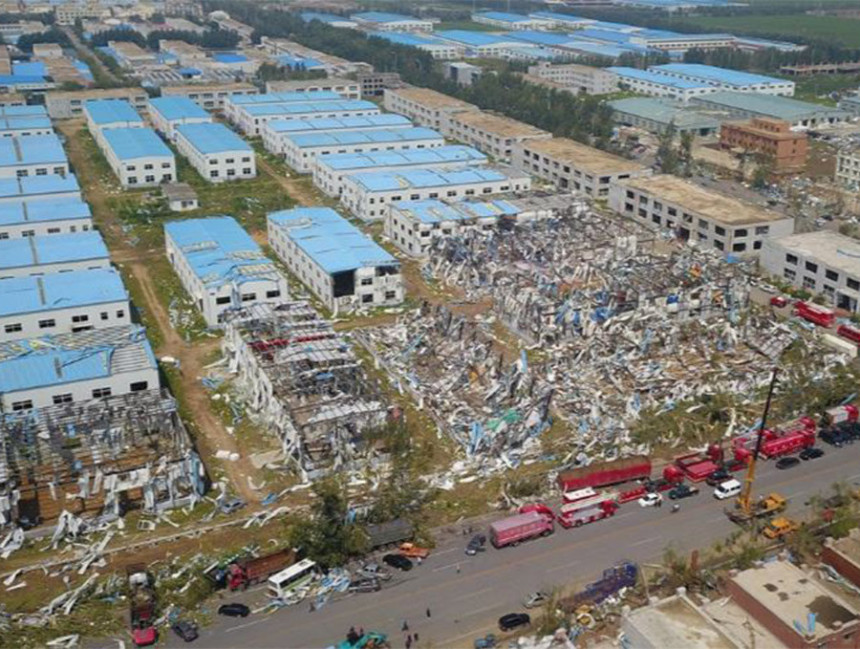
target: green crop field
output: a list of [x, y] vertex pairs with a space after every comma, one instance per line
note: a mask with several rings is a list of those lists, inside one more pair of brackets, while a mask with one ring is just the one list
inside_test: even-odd
[[711, 29], [741, 34], [778, 37], [788, 41], [798, 37], [828, 41], [845, 47], [860, 48], [860, 20], [833, 16], [813, 16], [802, 14], [784, 14], [786, 15], [730, 16], [710, 16], [688, 17], [683, 20]]

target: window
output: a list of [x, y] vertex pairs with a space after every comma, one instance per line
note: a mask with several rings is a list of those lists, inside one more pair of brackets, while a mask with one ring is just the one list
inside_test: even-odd
[[14, 333], [22, 331], [22, 324], [18, 323], [11, 324], [5, 325], [5, 333]]
[[747, 236], [748, 232], [748, 230], [744, 228], [739, 228], [741, 229], [736, 229], [734, 232], [735, 237], [743, 237]]
[[231, 300], [232, 299], [228, 296], [224, 296], [220, 297], [217, 297], [215, 301], [217, 306], [218, 305], [230, 304]]
[[700, 229], [707, 230], [709, 225], [707, 221], [703, 219], [699, 219], [698, 221], [698, 225]]
[[58, 405], [66, 403], [70, 403], [74, 400], [71, 393], [64, 393], [66, 394], [53, 395], [52, 400], [54, 405]]
[[367, 277], [361, 279], [360, 284], [363, 286], [371, 286], [373, 283], [373, 278], [367, 278]]
[[805, 269], [808, 271], [815, 273], [818, 271], [818, 265], [815, 263], [806, 260], [805, 265]]
[[125, 316], [124, 310], [117, 310], [116, 313], [116, 317], [121, 319], [122, 318], [126, 317]]
[[36, 170], [36, 175], [39, 176], [45, 176], [48, 174], [48, 170], [44, 168], [40, 168]]
[[847, 278], [846, 283], [848, 288], [854, 290], [860, 290], [860, 281], [851, 278]]
[[131, 383], [129, 388], [131, 392], [137, 392], [144, 391], [148, 389], [148, 381], [138, 381], [140, 382]]
[[127, 183], [130, 185], [137, 184], [137, 177], [133, 176], [130, 176], [129, 178], [128, 176]]
[[371, 294], [364, 294], [361, 299], [362, 303], [372, 303], [373, 301], [373, 295]]
[[172, 165], [168, 162], [166, 162], [161, 164], [161, 168], [164, 169], [169, 169], [171, 166]]
[[387, 300], [391, 300], [396, 299], [396, 291], [392, 290], [390, 290], [385, 292], [385, 299]]
[[726, 233], [726, 229], [720, 226], [715, 226], [714, 230], [717, 235], [720, 236], [724, 236]]
[[56, 326], [56, 323], [54, 319], [47, 319], [43, 320], [39, 320], [38, 325], [40, 329], [52, 328]]
[[152, 164], [145, 164], [144, 166], [144, 170], [151, 170], [154, 168]]
[[828, 280], [837, 281], [838, 281], [839, 277], [839, 274], [835, 271], [826, 268], [825, 272], [825, 276]]
[[112, 392], [111, 387], [106, 387], [102, 388], [97, 388], [92, 390], [92, 398], [96, 399], [99, 398], [103, 398], [111, 396]]
[[722, 241], [714, 240], [713, 243], [715, 248], [719, 250], [724, 250], [724, 244]]
[[31, 237], [35, 236], [35, 231], [33, 230], [26, 230], [21, 232], [22, 237]]
[[61, 229], [59, 228], [48, 228], [47, 233], [50, 234], [57, 234], [61, 232]]
[[89, 316], [85, 314], [81, 314], [83, 315], [76, 315], [72, 316], [72, 322], [75, 323], [87, 322], [89, 320]]
[[789, 268], [785, 268], [783, 274], [784, 278], [785, 278], [792, 281], [796, 278], [796, 272], [793, 270]]
[[798, 261], [798, 257], [794, 255], [790, 254], [786, 254], [786, 262], [792, 265], [797, 265]]
[[145, 182], [148, 183], [154, 183], [155, 181], [155, 176], [153, 175], [149, 175], [145, 176]]
[[210, 172], [210, 176], [211, 178], [215, 178], [219, 176], [219, 171], [217, 170], [211, 170]]
[[814, 290], [816, 286], [816, 280], [812, 277], [804, 276], [803, 278], [802, 285], [804, 289]]
[[276, 290], [270, 290], [266, 292], [266, 298], [270, 299], [280, 297], [281, 293], [280, 290], [274, 289]]
[[757, 226], [755, 229], [755, 234], [758, 235], [765, 235], [769, 233], [769, 226]]
[[236, 175], [236, 173], [235, 169], [228, 169], [226, 173], [228, 177], [232, 177]]
[[241, 301], [244, 302], [252, 301], [256, 299], [256, 293], [247, 293], [241, 295]]
[[29, 410], [33, 408], [32, 400], [23, 400], [25, 401], [12, 402], [12, 411], [20, 411]]
[[252, 173], [252, 169], [250, 168], [243, 168], [242, 172], [244, 176], [245, 175], [251, 175]]
[[740, 242], [738, 243], [734, 243], [732, 249], [735, 252], [742, 252], [746, 250], [746, 243]]
[[227, 158], [225, 161], [226, 164], [235, 164], [235, 159], [233, 158]]
[[101, 312], [100, 314], [101, 320], [108, 320], [109, 316], [108, 312]]

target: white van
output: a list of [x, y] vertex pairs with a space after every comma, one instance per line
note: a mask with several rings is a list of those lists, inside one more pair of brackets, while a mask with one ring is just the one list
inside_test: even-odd
[[715, 488], [713, 493], [714, 497], [721, 500], [736, 496], [741, 493], [742, 485], [737, 479], [731, 479], [722, 483]]

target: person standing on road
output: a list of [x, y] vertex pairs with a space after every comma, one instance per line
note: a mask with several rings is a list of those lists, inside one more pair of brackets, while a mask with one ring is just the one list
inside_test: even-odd
[[404, 619], [402, 625], [402, 631], [404, 632], [408, 632], [409, 630], [408, 622]]
[[431, 618], [431, 611], [429, 607], [427, 607], [426, 610], [426, 616], [427, 618]]

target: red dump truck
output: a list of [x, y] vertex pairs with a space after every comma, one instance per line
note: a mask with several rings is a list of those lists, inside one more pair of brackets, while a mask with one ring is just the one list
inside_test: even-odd
[[589, 487], [600, 487], [617, 484], [629, 481], [649, 478], [652, 470], [651, 460], [645, 456], [635, 456], [609, 462], [593, 463], [587, 466], [560, 473], [557, 479], [557, 483], [562, 492], [576, 491]]
[[523, 541], [542, 536], [548, 536], [554, 532], [554, 522], [552, 516], [543, 511], [531, 510], [497, 521], [490, 526], [490, 540], [494, 547], [501, 548], [510, 545], [517, 545]]
[[295, 553], [288, 548], [262, 557], [241, 559], [230, 564], [227, 569], [226, 582], [229, 589], [233, 591], [241, 589], [245, 589], [249, 586], [265, 580], [270, 576], [282, 570], [295, 562]]

